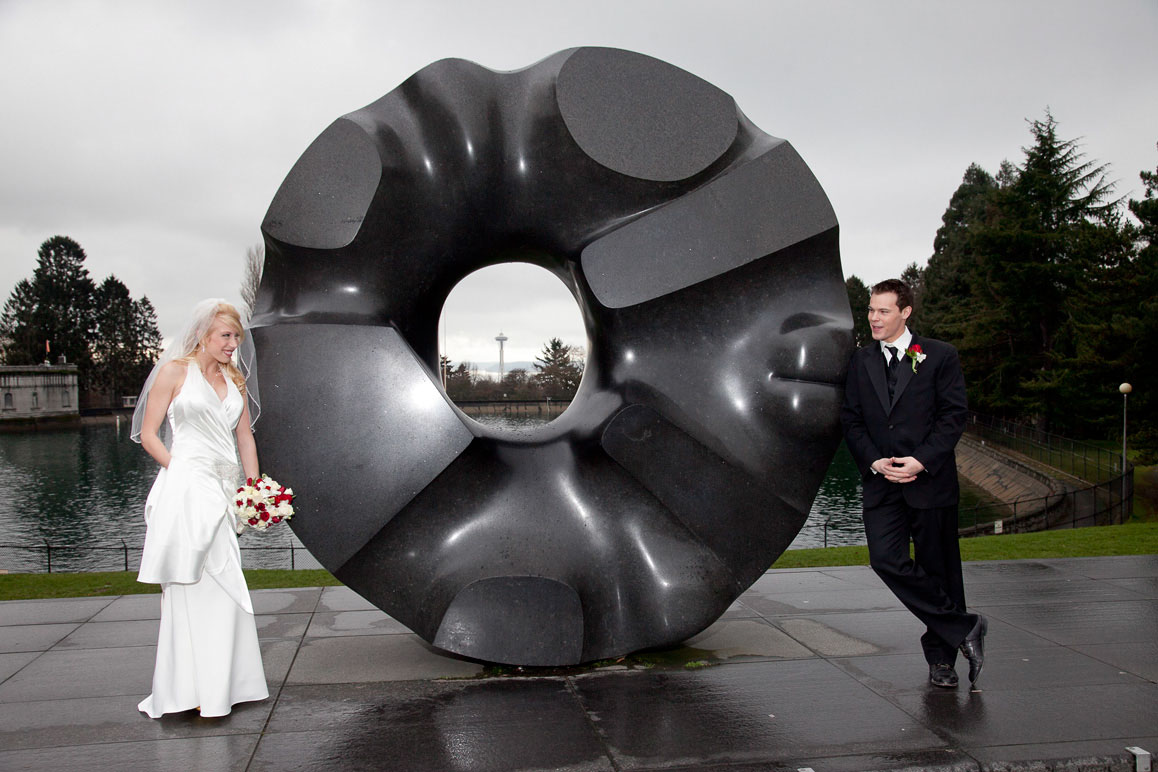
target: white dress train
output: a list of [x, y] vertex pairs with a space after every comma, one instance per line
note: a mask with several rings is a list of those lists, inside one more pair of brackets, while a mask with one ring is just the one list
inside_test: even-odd
[[243, 397], [228, 377], [226, 398], [221, 401], [195, 364], [189, 364], [182, 388], [167, 410], [173, 437], [170, 466], [160, 471], [144, 507], [147, 529], [138, 581], [162, 584], [162, 610], [151, 693], [137, 707], [151, 717], [198, 708], [204, 717], [227, 715], [235, 703], [265, 699], [268, 695], [251, 601], [241, 566], [240, 555], [229, 506], [240, 474], [234, 430], [243, 408]]

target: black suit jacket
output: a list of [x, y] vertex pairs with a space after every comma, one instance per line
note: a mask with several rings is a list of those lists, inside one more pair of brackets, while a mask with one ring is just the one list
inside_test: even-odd
[[[948, 343], [914, 335], [911, 344], [919, 344], [927, 358], [913, 372], [912, 360], [903, 355], [891, 405], [888, 396], [885, 361], [877, 341], [855, 351], [849, 366], [841, 417], [847, 444], [862, 476], [865, 509], [878, 505], [891, 485], [899, 485], [909, 506], [922, 509], [957, 505], [959, 494], [954, 448], [964, 430], [967, 418], [967, 400], [964, 380], [956, 349]], [[871, 464], [880, 458], [914, 456], [926, 467], [911, 483], [890, 483], [871, 470]]]

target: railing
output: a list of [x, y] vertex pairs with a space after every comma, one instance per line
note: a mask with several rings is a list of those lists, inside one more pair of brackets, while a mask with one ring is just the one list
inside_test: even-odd
[[1095, 445], [1054, 435], [1025, 425], [983, 415], [970, 411], [966, 431], [983, 440], [1015, 451], [1027, 457], [1090, 483], [1103, 483], [1122, 476], [1122, 454]]
[[1068, 490], [1037, 497], [1018, 499], [1012, 502], [972, 507], [960, 510], [959, 521], [962, 535], [978, 535], [984, 533], [1013, 533], [1099, 525], [1121, 524], [1131, 516], [1133, 501], [1133, 466], [1124, 462], [1120, 454], [1091, 444], [1062, 437], [1027, 426], [970, 412], [966, 431], [986, 443], [1006, 448], [1077, 479], [1077, 485]]
[[548, 420], [561, 414], [570, 404], [570, 398], [545, 398], [530, 400], [489, 400], [459, 401], [455, 402], [456, 406], [469, 416], [493, 415], [546, 417]]
[[[120, 545], [55, 545], [46, 540], [39, 544], [0, 544], [0, 556], [6, 555], [8, 550], [33, 554], [33, 560], [19, 562], [15, 570], [33, 573], [44, 572], [48, 573], [132, 570], [139, 569], [140, 544], [130, 545], [121, 538]], [[321, 567], [305, 547], [298, 544], [283, 544], [266, 546], [241, 546], [243, 566], [247, 568], [278, 569], [308, 569]], [[101, 559], [102, 555], [110, 555], [108, 560]], [[6, 562], [0, 560], [0, 566], [8, 566]]]

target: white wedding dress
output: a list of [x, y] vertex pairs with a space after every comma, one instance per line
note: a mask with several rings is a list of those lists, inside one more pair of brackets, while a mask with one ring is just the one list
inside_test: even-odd
[[160, 471], [145, 502], [147, 530], [138, 581], [162, 584], [162, 606], [152, 691], [137, 707], [151, 717], [198, 708], [203, 717], [227, 715], [235, 703], [268, 698], [252, 605], [240, 561], [240, 554], [229, 507], [241, 474], [234, 431], [243, 409], [244, 399], [228, 376], [226, 398], [221, 401], [195, 364], [188, 364], [184, 383], [167, 410], [172, 436], [171, 463]]

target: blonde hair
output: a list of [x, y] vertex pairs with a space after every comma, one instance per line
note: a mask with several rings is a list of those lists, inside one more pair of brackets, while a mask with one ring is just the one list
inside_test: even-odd
[[[244, 339], [244, 331], [239, 312], [232, 304], [222, 301], [213, 306], [211, 315], [207, 315], [204, 329], [197, 329], [194, 339], [187, 341], [185, 345], [188, 349], [178, 361], [194, 362], [197, 349], [208, 335], [215, 321], [221, 320], [239, 336], [239, 342]], [[243, 398], [247, 395], [245, 377], [231, 360], [223, 366], [223, 371], [233, 381]]]

